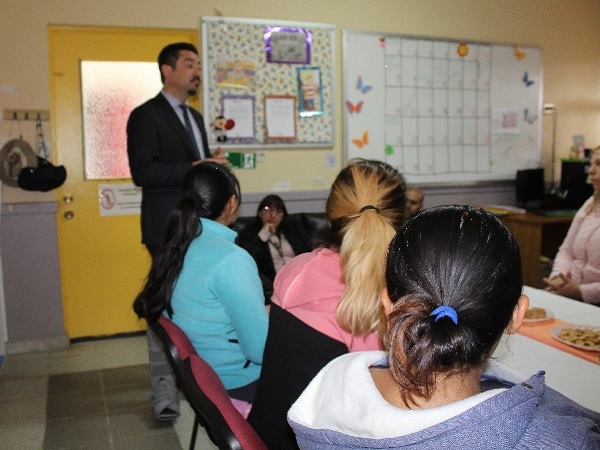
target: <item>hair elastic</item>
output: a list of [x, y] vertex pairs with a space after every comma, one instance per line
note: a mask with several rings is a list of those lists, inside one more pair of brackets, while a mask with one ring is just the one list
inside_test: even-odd
[[431, 312], [430, 316], [435, 316], [435, 322], [437, 323], [439, 319], [445, 317], [449, 317], [453, 322], [456, 326], [458, 323], [458, 318], [456, 310], [450, 306], [444, 305], [438, 307]]
[[195, 208], [201, 208], [203, 204], [203, 200], [201, 196], [195, 191], [193, 190], [189, 190], [189, 191], [185, 193], [184, 197], [189, 198], [193, 203]]
[[365, 211], [371, 209], [375, 210], [378, 214], [380, 212], [379, 208], [373, 205], [366, 205], [362, 207], [359, 212], [361, 214]]

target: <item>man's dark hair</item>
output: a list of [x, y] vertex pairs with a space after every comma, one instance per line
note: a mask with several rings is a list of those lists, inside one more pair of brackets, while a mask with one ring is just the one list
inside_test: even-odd
[[198, 50], [193, 44], [184, 42], [170, 44], [164, 47], [159, 54], [158, 59], [159, 70], [161, 74], [161, 81], [164, 82], [164, 77], [160, 68], [164, 65], [168, 65], [174, 68], [179, 57], [180, 51], [184, 50], [186, 51], [190, 51], [198, 55]]

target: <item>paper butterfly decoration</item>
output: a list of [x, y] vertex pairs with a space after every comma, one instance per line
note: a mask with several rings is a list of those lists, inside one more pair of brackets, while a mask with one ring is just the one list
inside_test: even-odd
[[534, 84], [534, 81], [529, 79], [529, 76], [527, 71], [526, 71], [523, 76], [522, 80], [526, 86], [527, 87], [529, 87]]
[[530, 115], [529, 110], [528, 108], [525, 108], [524, 113], [524, 119], [527, 123], [532, 124], [537, 120], [538, 116], [539, 115]]
[[358, 138], [352, 139], [352, 141], [358, 148], [362, 148], [369, 143], [368, 130], [367, 130], [363, 132], [362, 138]]
[[360, 101], [356, 104], [354, 104], [348, 100], [349, 101], [346, 101], [347, 108], [350, 113], [351, 114], [356, 113], [360, 113], [363, 105], [363, 101]]
[[514, 49], [514, 55], [519, 61], [523, 59], [528, 54], [525, 52], [521, 51], [519, 46], [517, 44]]
[[371, 90], [372, 88], [372, 86], [368, 85], [364, 85], [363, 82], [362, 78], [359, 74], [357, 81], [356, 88], [364, 94], [365, 94]]

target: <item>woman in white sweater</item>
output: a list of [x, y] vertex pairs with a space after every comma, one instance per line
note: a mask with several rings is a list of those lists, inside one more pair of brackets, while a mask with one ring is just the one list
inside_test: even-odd
[[593, 151], [589, 167], [589, 179], [594, 189], [594, 193], [584, 204], [577, 213], [555, 259], [552, 271], [549, 278], [544, 278], [548, 291], [588, 303], [600, 305], [600, 147]]

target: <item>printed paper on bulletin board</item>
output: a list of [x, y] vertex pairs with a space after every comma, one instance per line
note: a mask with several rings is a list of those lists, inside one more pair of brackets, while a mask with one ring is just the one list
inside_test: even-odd
[[454, 40], [443, 40], [411, 36], [343, 31], [344, 145], [347, 158], [360, 157], [380, 159], [399, 169], [411, 183], [456, 183], [514, 179], [517, 169], [541, 167], [542, 53], [541, 48], [512, 45], [502, 45]]
[[[334, 85], [335, 29], [333, 25], [297, 22], [215, 17], [204, 17], [202, 24], [203, 46], [203, 91], [204, 113], [211, 147], [217, 145], [227, 148], [312, 147], [332, 147], [334, 143]], [[296, 121], [296, 139], [292, 143], [268, 138], [265, 121], [264, 96], [294, 96], [300, 98], [298, 69], [303, 67], [318, 68], [320, 72], [320, 87], [322, 114], [306, 116], [300, 116], [302, 105], [298, 106]], [[214, 120], [223, 114], [223, 99], [237, 96], [254, 97], [254, 136], [249, 139], [228, 139], [223, 143], [223, 132], [214, 128]], [[301, 30], [310, 36], [308, 55], [300, 53], [301, 59], [290, 62], [267, 62], [276, 59], [275, 55], [267, 55], [265, 33], [267, 27], [278, 27]]]

